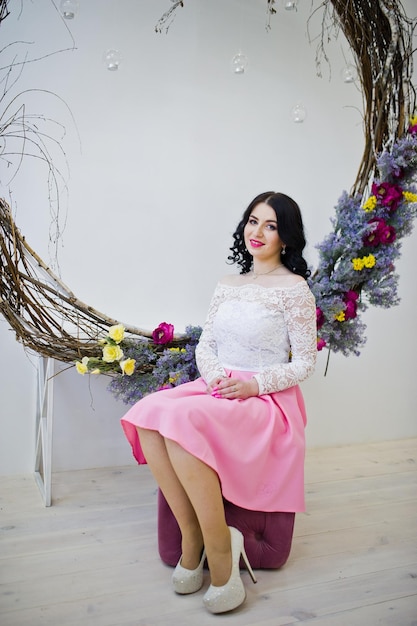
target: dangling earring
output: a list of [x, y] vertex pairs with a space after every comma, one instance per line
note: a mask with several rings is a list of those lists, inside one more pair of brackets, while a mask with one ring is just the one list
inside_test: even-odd
[[282, 248], [281, 253], [281, 255], [285, 255], [286, 253], [286, 247], [285, 244]]

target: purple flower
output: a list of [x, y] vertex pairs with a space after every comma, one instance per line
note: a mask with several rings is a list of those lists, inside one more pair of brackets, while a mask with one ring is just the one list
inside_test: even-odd
[[174, 325], [164, 322], [159, 324], [159, 326], [153, 331], [152, 336], [153, 342], [156, 344], [164, 344], [168, 343], [173, 340], [174, 332]]

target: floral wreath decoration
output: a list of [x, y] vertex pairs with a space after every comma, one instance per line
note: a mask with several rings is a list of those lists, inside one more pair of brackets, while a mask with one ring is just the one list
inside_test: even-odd
[[174, 325], [162, 321], [152, 333], [151, 340], [146, 338], [134, 339], [125, 337], [125, 327], [121, 324], [117, 324], [110, 327], [106, 336], [98, 342], [103, 352], [101, 357], [84, 357], [75, 364], [78, 373], [82, 375], [87, 373], [94, 374], [106, 373], [112, 376], [108, 389], [116, 399], [121, 399], [125, 404], [132, 405], [147, 394], [163, 389], [173, 387], [196, 379], [199, 375], [195, 359], [195, 349], [202, 331], [201, 326], [188, 326], [185, 330], [186, 341], [184, 345], [172, 347], [172, 342], [174, 338]]
[[[387, 308], [399, 303], [395, 262], [399, 256], [402, 237], [411, 233], [417, 210], [417, 116], [415, 110], [416, 93], [412, 83], [413, 35], [417, 22], [405, 16], [400, 0], [323, 0], [322, 36], [315, 59], [319, 71], [321, 58], [327, 59], [323, 44], [332, 30], [343, 32], [355, 58], [364, 100], [365, 149], [352, 193], [344, 192], [337, 203], [332, 232], [317, 247], [319, 254], [318, 269], [310, 275], [309, 284], [317, 303], [317, 349], [358, 355], [366, 340], [366, 327], [359, 316], [370, 304]], [[187, 326], [185, 334], [175, 335], [173, 324], [162, 322], [153, 332], [122, 324], [80, 301], [33, 251], [15, 225], [8, 204], [0, 199], [0, 310], [24, 346], [44, 356], [70, 363], [81, 374], [107, 374], [112, 378], [107, 388], [118, 398], [131, 405], [148, 393], [193, 380], [199, 375], [195, 361], [195, 349], [202, 331], [200, 326]], [[44, 144], [45, 134], [35, 125], [27, 127], [27, 117], [17, 113], [8, 120], [10, 103], [1, 116], [0, 135], [5, 142], [8, 136], [17, 136], [23, 140], [22, 157], [25, 153], [29, 127], [32, 145], [36, 145], [53, 178], [57, 171]], [[167, 31], [178, 8], [184, 6], [183, 0], [176, 0], [158, 23], [157, 32]], [[8, 0], [0, 0], [0, 24], [8, 14]], [[276, 13], [274, 0], [267, 0], [267, 31], [270, 16]], [[2, 69], [10, 72], [21, 63], [13, 63]], [[2, 158], [9, 154], [3, 145]]]
[[[367, 310], [368, 304], [388, 308], [399, 303], [398, 290], [398, 276], [395, 272], [395, 260], [400, 256], [401, 238], [411, 233], [417, 210], [417, 188], [413, 181], [417, 172], [417, 115], [410, 120], [407, 134], [394, 143], [391, 151], [383, 151], [377, 160], [378, 178], [372, 183], [371, 193], [367, 199], [360, 193], [353, 197], [344, 192], [338, 202], [335, 217], [331, 219], [333, 230], [317, 247], [319, 254], [319, 266], [309, 279], [309, 285], [316, 299], [317, 329], [317, 348], [320, 352], [325, 346], [329, 351], [360, 355], [359, 348], [366, 343], [365, 326], [358, 313]], [[121, 324], [110, 326], [107, 336], [99, 341], [102, 351], [102, 357], [85, 357], [76, 363], [76, 369], [81, 374], [89, 373], [94, 374], [105, 373], [113, 375], [107, 389], [126, 404], [132, 405], [147, 394], [194, 380], [199, 376], [195, 358], [195, 349], [202, 331], [201, 326], [187, 326], [185, 333], [187, 341], [182, 347], [169, 347], [174, 337], [174, 326], [163, 321], [152, 333], [152, 340], [125, 339], [125, 327]]]
[[315, 296], [317, 307], [318, 350], [328, 347], [329, 351], [359, 355], [359, 348], [365, 344], [365, 325], [360, 319], [358, 313], [366, 310], [369, 304], [386, 308], [399, 304], [397, 276], [394, 261], [400, 256], [401, 238], [411, 233], [417, 210], [417, 189], [413, 182], [417, 173], [417, 115], [411, 118], [407, 134], [393, 143], [392, 151], [383, 151], [377, 159], [376, 166], [379, 176], [371, 185], [371, 195], [366, 199], [360, 194], [353, 197], [344, 192], [338, 202], [335, 217], [331, 219], [333, 230], [317, 247], [319, 254], [319, 267], [310, 280], [310, 287]]

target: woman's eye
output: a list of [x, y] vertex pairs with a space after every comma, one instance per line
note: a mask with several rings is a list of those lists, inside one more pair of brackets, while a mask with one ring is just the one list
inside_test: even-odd
[[271, 224], [267, 225], [267, 228], [274, 231], [278, 229], [277, 228], [275, 225]]
[[256, 220], [252, 218], [250, 220], [249, 218], [249, 222], [251, 225], [255, 225], [257, 224], [257, 220]]

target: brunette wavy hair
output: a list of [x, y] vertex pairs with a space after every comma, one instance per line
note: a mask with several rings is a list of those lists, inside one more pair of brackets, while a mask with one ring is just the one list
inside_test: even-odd
[[233, 235], [234, 243], [230, 249], [232, 253], [228, 258], [230, 264], [236, 263], [241, 269], [240, 274], [247, 274], [251, 269], [253, 260], [245, 245], [244, 238], [244, 229], [255, 206], [261, 203], [269, 205], [275, 212], [277, 221], [279, 237], [285, 246], [285, 254], [281, 254], [281, 261], [290, 271], [307, 279], [311, 273], [302, 254], [306, 243], [301, 213], [299, 206], [294, 200], [285, 194], [268, 191], [255, 197], [245, 211]]

